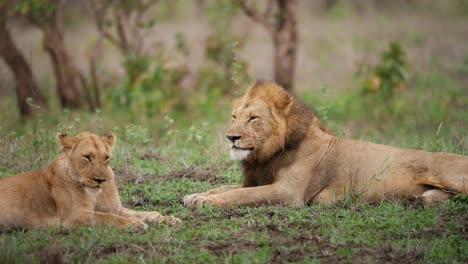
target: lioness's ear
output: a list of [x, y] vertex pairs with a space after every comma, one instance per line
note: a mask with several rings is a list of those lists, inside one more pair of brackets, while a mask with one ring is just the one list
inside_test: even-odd
[[73, 137], [68, 136], [66, 133], [57, 133], [57, 140], [60, 144], [63, 152], [71, 149], [76, 143], [76, 139]]
[[242, 98], [237, 98], [233, 100], [232, 107], [234, 109], [238, 108], [240, 106]]
[[101, 139], [107, 146], [112, 147], [114, 144], [116, 140], [116, 136], [112, 133], [111, 132], [107, 134], [102, 137], [101, 138]]

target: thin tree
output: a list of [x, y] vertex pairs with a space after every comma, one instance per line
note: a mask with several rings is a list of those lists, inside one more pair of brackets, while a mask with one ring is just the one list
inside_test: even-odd
[[[296, 19], [297, 0], [268, 0], [264, 11], [260, 12], [254, 5], [249, 5], [246, 0], [236, 0], [245, 14], [255, 22], [261, 24], [271, 34], [274, 46], [274, 80], [286, 89], [293, 90], [294, 86], [294, 79], [296, 63], [296, 58], [298, 42], [298, 33]], [[256, 0], [250, 2], [258, 3]]]
[[[145, 48], [145, 32], [154, 25], [154, 19], [149, 15], [151, 7], [156, 4], [159, 0], [135, 0], [131, 1], [125, 0], [87, 0], [88, 6], [93, 16], [96, 27], [100, 35], [100, 42], [103, 38], [118, 49], [124, 58], [127, 72], [131, 81], [135, 81], [145, 69], [146, 62], [148, 59], [149, 52]], [[98, 76], [96, 73], [97, 63], [96, 58], [99, 53], [93, 52], [90, 61], [90, 66], [93, 86], [94, 86], [96, 99], [98, 100], [100, 83]], [[95, 51], [99, 48], [97, 44]], [[132, 66], [139, 65], [135, 67]]]
[[5, 2], [0, 5], [0, 56], [6, 63], [14, 75], [16, 96], [18, 109], [21, 117], [27, 117], [33, 115], [32, 105], [26, 101], [30, 97], [33, 105], [38, 106], [43, 110], [47, 109], [47, 102], [45, 98], [41, 93], [35, 80], [30, 66], [14, 42], [7, 25], [7, 20], [11, 10], [11, 2]]
[[131, 1], [125, 0], [88, 0], [93, 16], [96, 27], [98, 31], [106, 40], [119, 49], [124, 56], [144, 56], [144, 30], [151, 27], [152, 23], [145, 20], [145, 16], [153, 5], [157, 3], [157, 0], [135, 0]]
[[44, 34], [43, 45], [45, 50], [49, 55], [51, 59], [54, 71], [56, 82], [56, 88], [60, 101], [62, 107], [79, 108], [83, 106], [83, 95], [85, 95], [85, 79], [74, 63], [66, 47], [64, 35], [63, 22], [63, 5], [61, 0], [46, 0], [42, 1], [32, 0], [21, 0], [17, 3], [19, 11], [26, 15], [32, 23], [39, 27]]

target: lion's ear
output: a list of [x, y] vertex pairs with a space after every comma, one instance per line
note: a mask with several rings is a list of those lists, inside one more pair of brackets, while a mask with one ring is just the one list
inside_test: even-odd
[[116, 136], [112, 133], [111, 132], [101, 137], [101, 140], [109, 147], [113, 147], [114, 144], [116, 140]]
[[289, 113], [294, 103], [294, 97], [286, 93], [276, 99], [274, 103], [276, 108], [281, 112], [286, 115]]
[[61, 146], [63, 152], [71, 149], [76, 143], [76, 138], [68, 136], [66, 133], [57, 133], [57, 140]]

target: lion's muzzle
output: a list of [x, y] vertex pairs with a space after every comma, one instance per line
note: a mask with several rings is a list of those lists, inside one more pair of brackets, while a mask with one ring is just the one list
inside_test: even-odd
[[234, 144], [237, 140], [241, 139], [241, 136], [239, 135], [231, 135], [229, 134], [225, 136], [229, 139], [227, 140], [229, 140]]

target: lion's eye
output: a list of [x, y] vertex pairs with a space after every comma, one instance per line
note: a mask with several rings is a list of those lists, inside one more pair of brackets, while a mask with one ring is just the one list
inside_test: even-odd
[[83, 158], [87, 160], [87, 161], [91, 161], [91, 159], [90, 155], [83, 155]]
[[105, 161], [108, 161], [110, 157], [111, 156], [105, 156]]
[[255, 120], [258, 119], [258, 116], [251, 116], [248, 121], [250, 122]]
[[232, 119], [235, 120], [236, 118], [236, 116], [234, 115], [232, 115]]

